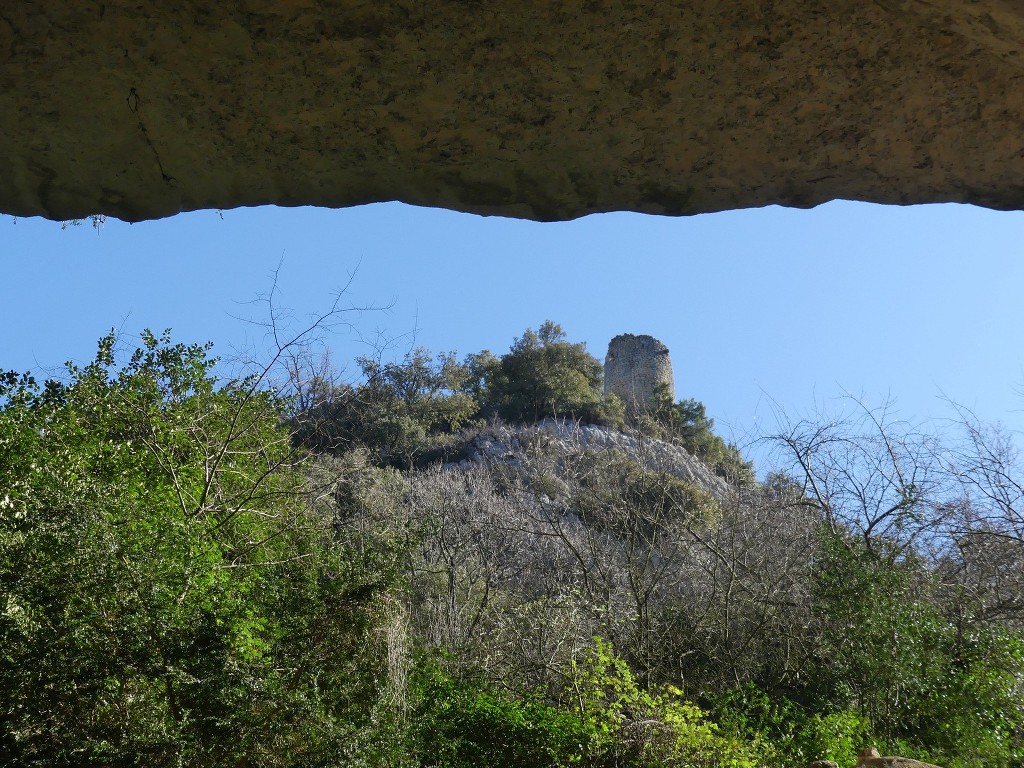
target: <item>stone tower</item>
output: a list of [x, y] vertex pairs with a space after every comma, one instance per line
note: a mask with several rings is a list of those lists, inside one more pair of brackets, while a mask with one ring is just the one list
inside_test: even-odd
[[621, 334], [610, 341], [604, 367], [604, 394], [615, 394], [624, 401], [627, 416], [634, 417], [648, 410], [651, 406], [658, 387], [665, 384], [670, 400], [675, 401], [674, 381], [669, 349], [661, 342], [649, 335]]

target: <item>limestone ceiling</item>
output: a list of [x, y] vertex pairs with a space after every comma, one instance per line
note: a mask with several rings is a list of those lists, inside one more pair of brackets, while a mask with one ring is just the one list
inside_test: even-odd
[[558, 0], [223, 0], [216, 2], [149, 0], [43, 0], [0, 4], [0, 212], [64, 219], [102, 213], [134, 221], [195, 209], [264, 204], [342, 206], [388, 200], [552, 221], [610, 209], [685, 214], [778, 203], [806, 207], [839, 197], [898, 204], [955, 200], [1011, 210], [1024, 207], [1024, 4], [1003, 0]]

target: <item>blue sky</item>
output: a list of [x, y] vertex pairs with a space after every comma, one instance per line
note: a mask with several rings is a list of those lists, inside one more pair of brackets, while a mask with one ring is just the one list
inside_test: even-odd
[[552, 318], [602, 359], [610, 337], [622, 332], [649, 333], [670, 346], [679, 396], [701, 399], [724, 433], [742, 441], [755, 426], [771, 420], [774, 405], [793, 415], [806, 414], [849, 391], [874, 403], [891, 396], [907, 419], [949, 417], [943, 396], [973, 408], [982, 418], [1024, 430], [1024, 354], [1023, 349], [1024, 215], [954, 205], [893, 207], [839, 201], [806, 211], [774, 207], [680, 218], [614, 213], [554, 224], [481, 217], [391, 203], [342, 210], [261, 208], [198, 212], [131, 226], [111, 219], [99, 231], [40, 220], [0, 218], [0, 368], [45, 370], [92, 356], [97, 338], [114, 326], [131, 336], [143, 328], [172, 328], [179, 341], [213, 341], [222, 354], [261, 334], [238, 317], [267, 318], [263, 305], [250, 303], [271, 288], [273, 271], [279, 267], [278, 301], [300, 319], [329, 305], [333, 293], [352, 279], [345, 303], [386, 309], [351, 314], [356, 330], [331, 337], [332, 355], [339, 364], [371, 351], [374, 339], [390, 338], [397, 356], [414, 344], [440, 350], [503, 352], [523, 330]]

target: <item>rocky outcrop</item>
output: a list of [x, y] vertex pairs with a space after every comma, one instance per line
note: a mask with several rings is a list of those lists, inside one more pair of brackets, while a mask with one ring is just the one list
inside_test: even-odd
[[881, 756], [876, 748], [869, 748], [861, 752], [859, 756], [859, 761], [854, 768], [940, 768], [932, 764], [908, 758], [891, 756]]
[[683, 447], [635, 433], [626, 434], [610, 428], [593, 425], [580, 425], [573, 421], [547, 418], [532, 426], [504, 425], [489, 427], [468, 440], [462, 451], [462, 460], [448, 464], [447, 468], [467, 469], [481, 463], [503, 463], [521, 469], [526, 458], [540, 446], [547, 455], [566, 456], [583, 452], [626, 455], [647, 467], [667, 472], [706, 491], [720, 501], [730, 497], [735, 491], [725, 480], [717, 475], [703, 462], [691, 455]]
[[390, 199], [475, 212], [548, 220], [618, 209], [683, 215], [773, 203], [807, 207], [838, 197], [893, 203], [960, 201], [1007, 209], [1024, 208], [1024, 158], [1019, 133], [1024, 120], [1024, 6], [1010, 0], [774, 0], [508, 2], [440, 0], [228, 0], [220, 1], [39, 0], [0, 7], [0, 212], [66, 218], [103, 213], [134, 221], [188, 210], [261, 204], [343, 206]]
[[[858, 761], [854, 768], [939, 768], [938, 766], [904, 757], [881, 756], [876, 748], [868, 748], [859, 752]], [[839, 768], [838, 764], [833, 761], [825, 760], [819, 760], [808, 764], [807, 768]]]

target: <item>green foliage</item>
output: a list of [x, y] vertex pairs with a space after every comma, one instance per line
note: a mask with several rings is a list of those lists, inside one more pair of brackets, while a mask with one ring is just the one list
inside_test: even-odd
[[332, 517], [310, 507], [307, 484], [281, 420], [286, 403], [255, 386], [260, 377], [217, 383], [206, 346], [174, 344], [149, 332], [126, 364], [117, 368], [113, 334], [101, 340], [95, 361], [84, 367], [69, 365], [67, 380], [39, 386], [29, 378], [4, 377], [0, 403], [0, 644], [0, 750], [16, 765], [336, 765], [340, 749], [365, 731], [377, 702], [374, 644], [366, 642], [386, 574], [360, 564], [360, 556], [337, 539]]
[[594, 643], [573, 666], [571, 683], [566, 692], [566, 703], [576, 708], [591, 737], [589, 748], [591, 754], [599, 757], [598, 764], [633, 766], [648, 768], [753, 768], [758, 765], [759, 746], [722, 733], [700, 708], [682, 698], [680, 691], [670, 686], [653, 693], [640, 688], [627, 664], [616, 654], [610, 644], [596, 637]]
[[654, 533], [649, 528], [691, 522], [708, 523], [718, 514], [718, 504], [708, 491], [667, 471], [648, 468], [629, 456], [619, 453], [590, 454], [576, 470], [580, 476], [580, 491], [573, 495], [572, 507], [587, 523], [601, 529], [616, 530], [626, 535], [648, 531], [642, 538], [646, 539]]
[[465, 357], [463, 364], [466, 374], [466, 378], [463, 384], [463, 391], [470, 395], [480, 410], [486, 407], [494, 400], [491, 389], [494, 382], [500, 374], [501, 360], [488, 350], [484, 350], [478, 353], [471, 353]]
[[607, 642], [595, 637], [594, 643], [573, 665], [561, 702], [544, 701], [539, 695], [518, 696], [492, 688], [477, 679], [458, 681], [430, 666], [419, 682], [415, 747], [423, 763], [451, 768], [536, 768], [580, 766], [606, 768], [756, 768], [760, 746], [722, 733], [700, 708], [682, 698], [672, 687], [654, 694], [641, 690], [627, 666]]
[[378, 447], [384, 460], [406, 468], [411, 467], [419, 456], [431, 449], [439, 447], [437, 437], [458, 430], [476, 410], [476, 404], [470, 396], [461, 391], [467, 380], [467, 372], [452, 355], [441, 354], [436, 360], [425, 349], [418, 349], [398, 363], [383, 363], [363, 357], [359, 361], [366, 382], [355, 393], [359, 402], [358, 419], [353, 426], [355, 434], [361, 443]]
[[584, 723], [572, 713], [547, 704], [536, 697], [518, 698], [507, 692], [491, 689], [479, 680], [458, 681], [434, 668], [420, 674], [414, 720], [413, 748], [421, 764], [447, 768], [561, 768], [581, 764], [581, 745], [588, 743], [591, 737]]
[[704, 404], [694, 399], [681, 400], [673, 403], [666, 387], [662, 385], [656, 395], [656, 404], [652, 415], [641, 418], [638, 426], [642, 431], [657, 437], [678, 442], [690, 453], [712, 467], [717, 474], [734, 482], [754, 483], [754, 473], [752, 464], [744, 460], [737, 447], [727, 443], [713, 431], [715, 421], [707, 416]]
[[452, 440], [451, 435], [465, 424], [478, 408], [476, 401], [465, 389], [470, 388], [470, 371], [451, 354], [443, 354], [435, 358], [422, 347], [407, 355], [398, 363], [383, 363], [370, 357], [358, 360], [365, 381], [357, 387], [327, 387], [325, 392], [315, 394], [309, 406], [296, 415], [296, 439], [299, 443], [321, 451], [347, 450], [361, 448], [372, 453], [378, 463], [409, 469], [433, 451], [441, 450]]
[[[590, 420], [621, 419], [621, 403], [600, 400], [600, 367], [552, 322], [528, 332], [505, 355], [433, 356], [421, 349], [394, 364], [362, 359], [363, 384], [338, 387], [318, 377], [293, 400], [266, 388], [267, 370], [231, 382], [216, 379], [208, 345], [183, 345], [145, 331], [141, 347], [121, 363], [113, 334], [101, 340], [95, 360], [42, 385], [29, 375], [0, 374], [0, 766], [297, 766], [687, 768], [786, 768], [822, 758], [850, 765], [865, 744], [957, 768], [1019, 768], [1024, 760], [1024, 634], [985, 602], [1012, 582], [1011, 559], [982, 564], [956, 560], [955, 547], [938, 559], [904, 539], [899, 521], [861, 537], [824, 516], [822, 502], [783, 474], [722, 500], [639, 456], [557, 448], [544, 430], [524, 430], [523, 457], [472, 470], [409, 474], [398, 471], [441, 456], [461, 428], [488, 413], [526, 421], [550, 415]], [[664, 401], [645, 429], [678, 441], [728, 477], [750, 480], [750, 467], [714, 433], [702, 403]], [[927, 488], [913, 479], [885, 509], [895, 518], [928, 513]], [[987, 554], [1018, 550], [1021, 541], [1005, 535]], [[785, 646], [784, 663], [758, 662]]]
[[873, 743], [870, 727], [865, 718], [854, 710], [830, 710], [828, 701], [817, 702], [820, 708], [816, 710], [802, 706], [785, 695], [771, 696], [752, 683], [730, 690], [716, 699], [714, 708], [723, 727], [747, 739], [756, 740], [764, 745], [768, 764], [775, 766], [803, 765], [815, 760], [831, 760], [843, 765], [851, 765], [857, 761], [857, 754], [865, 745]]
[[418, 349], [398, 363], [384, 363], [367, 357], [358, 360], [365, 381], [358, 386], [334, 386], [316, 377], [304, 389], [293, 422], [297, 443], [319, 451], [343, 451], [362, 447], [380, 463], [406, 469], [443, 457], [457, 442], [456, 433], [474, 418], [502, 417], [511, 421], [531, 423], [546, 417], [566, 417], [615, 426], [623, 424], [623, 407], [619, 398], [601, 398], [602, 364], [587, 352], [584, 344], [566, 342], [564, 330], [548, 320], [537, 333], [529, 328], [500, 359], [486, 351], [467, 356], [460, 364], [452, 353], [435, 358], [426, 350]]
[[610, 410], [605, 409], [601, 393], [603, 367], [599, 361], [587, 352], [585, 344], [566, 342], [566, 334], [558, 324], [547, 320], [536, 332], [529, 328], [515, 341], [510, 350], [495, 363], [492, 357], [476, 357], [472, 365], [486, 377], [485, 400], [481, 403], [484, 413], [492, 412], [512, 422], [531, 423], [546, 417], [569, 417], [592, 423], [608, 423], [616, 418], [615, 409], [621, 410], [621, 404], [610, 403]]
[[943, 615], [940, 603], [931, 597], [931, 578], [914, 559], [893, 560], [859, 542], [828, 537], [817, 589], [824, 630], [815, 696], [861, 713], [881, 743], [905, 745], [905, 749], [949, 766], [1017, 766], [1024, 752], [1024, 639], [1018, 633], [971, 622], [955, 622]]

